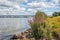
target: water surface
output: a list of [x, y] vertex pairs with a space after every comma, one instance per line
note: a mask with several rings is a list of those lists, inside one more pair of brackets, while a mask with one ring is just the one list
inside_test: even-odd
[[24, 31], [29, 28], [30, 28], [28, 21], [29, 20], [33, 18], [31, 17], [27, 18], [0, 18], [0, 39], [3, 37], [16, 33], [20, 33]]

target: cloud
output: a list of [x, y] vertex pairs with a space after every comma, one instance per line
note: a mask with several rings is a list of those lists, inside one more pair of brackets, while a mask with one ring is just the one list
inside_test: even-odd
[[27, 4], [28, 6], [33, 8], [34, 6], [35, 8], [38, 7], [36, 8], [41, 7], [45, 8], [50, 7], [55, 7], [56, 4], [48, 2], [32, 2]]
[[15, 1], [22, 2], [28, 2], [28, 0], [17, 0]]
[[[32, 0], [31, 2], [28, 0], [1, 0], [3, 1], [0, 0], [0, 14], [24, 14], [25, 16], [25, 12], [27, 14], [31, 14], [36, 12], [36, 10], [40, 10], [44, 11], [45, 9], [48, 10], [50, 10], [47, 8], [52, 8], [50, 9], [54, 8], [55, 10], [59, 7], [57, 6], [60, 6], [59, 2], [60, 4], [60, 0]], [[52, 11], [51, 10], [51, 12], [52, 12]]]
[[31, 12], [36, 12], [36, 10], [30, 8], [26, 11]]
[[[30, 8], [36, 10], [36, 11], [39, 10], [43, 11], [49, 15], [53, 14], [51, 13], [55, 11], [60, 11], [59, 6], [60, 8], [60, 0], [34, 0], [31, 2], [27, 3], [28, 8]], [[32, 11], [31, 10], [31, 12], [32, 12]]]
[[60, 0], [52, 0], [50, 1], [56, 4], [58, 4], [60, 1]]
[[25, 3], [29, 1], [27, 0], [7, 0], [13, 2], [22, 4], [22, 3], [26, 2]]
[[26, 5], [28, 5], [28, 7], [35, 8], [33, 7], [37, 8], [40, 7], [47, 8], [54, 7], [60, 3], [60, 0], [49, 0], [51, 1], [47, 0], [34, 0]]
[[14, 15], [19, 13], [20, 12], [26, 11], [25, 10], [25, 8], [15, 9], [11, 8], [7, 9], [9, 8], [4, 9], [6, 8], [2, 9], [0, 9], [0, 14], [7, 15], [7, 14], [11, 15], [14, 14]]
[[17, 4], [9, 1], [8, 0], [4, 0], [2, 1], [0, 0], [0, 10], [0, 14], [4, 14], [2, 15], [7, 14], [18, 14], [20, 12], [25, 11], [25, 8], [21, 7]]
[[27, 4], [29, 8], [30, 7], [39, 7], [40, 6], [39, 3], [35, 2], [32, 2]]

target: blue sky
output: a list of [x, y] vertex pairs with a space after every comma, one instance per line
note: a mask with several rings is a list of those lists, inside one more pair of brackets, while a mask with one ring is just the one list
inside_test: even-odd
[[0, 15], [34, 15], [37, 10], [44, 11], [47, 15], [51, 15], [52, 13], [56, 11], [60, 11], [60, 0], [1, 0], [3, 1], [0, 0]]

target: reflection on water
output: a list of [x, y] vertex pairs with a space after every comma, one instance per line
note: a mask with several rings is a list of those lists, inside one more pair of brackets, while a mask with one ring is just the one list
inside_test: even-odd
[[10, 35], [16, 33], [20, 33], [25, 30], [29, 28], [30, 28], [28, 24], [28, 20], [32, 18], [0, 18], [0, 40], [3, 36], [4, 37], [8, 35]]

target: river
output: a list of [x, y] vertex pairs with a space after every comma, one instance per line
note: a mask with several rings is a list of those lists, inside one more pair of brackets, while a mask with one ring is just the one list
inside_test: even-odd
[[29, 28], [30, 28], [28, 21], [29, 20], [33, 18], [34, 17], [23, 18], [25, 17], [21, 18], [0, 18], [0, 39], [1, 39], [5, 38], [6, 40], [6, 36], [11, 35], [15, 33], [19, 33], [19, 34], [24, 31], [28, 29]]

